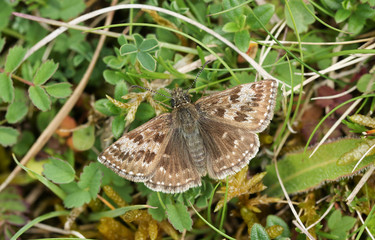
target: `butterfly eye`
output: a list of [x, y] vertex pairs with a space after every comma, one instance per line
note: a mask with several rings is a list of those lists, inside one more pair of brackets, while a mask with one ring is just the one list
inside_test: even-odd
[[190, 102], [190, 97], [187, 95], [185, 95], [184, 98], [186, 102]]
[[171, 106], [174, 107], [175, 105], [175, 99], [172, 98], [170, 102], [171, 102]]

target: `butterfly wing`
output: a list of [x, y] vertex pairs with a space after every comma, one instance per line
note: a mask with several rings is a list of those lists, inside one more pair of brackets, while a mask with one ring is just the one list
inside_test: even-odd
[[205, 144], [207, 164], [207, 171], [210, 178], [217, 179], [222, 179], [239, 171], [250, 162], [251, 159], [257, 154], [259, 147], [259, 140], [257, 134], [245, 128], [239, 128], [233, 125], [220, 122], [210, 118], [204, 118], [199, 121], [204, 144]]
[[201, 177], [192, 162], [191, 155], [188, 150], [188, 148], [184, 139], [180, 128], [173, 129], [173, 131], [166, 147], [161, 156], [161, 158], [154, 174], [145, 184], [147, 187], [155, 191], [160, 191], [166, 193], [176, 193], [183, 192], [193, 187], [200, 186], [201, 184]]
[[215, 118], [219, 121], [238, 126], [238, 127], [245, 128], [253, 132], [262, 132], [268, 125], [273, 116], [277, 93], [277, 82], [274, 80], [264, 80], [257, 82], [239, 85], [233, 88], [216, 93], [198, 100], [195, 105], [198, 111], [209, 116], [211, 118]]
[[100, 162], [115, 172], [122, 177], [135, 182], [143, 182], [150, 179], [159, 163], [161, 158], [160, 154], [166, 146], [171, 136], [172, 131], [170, 128], [172, 119], [170, 114], [166, 113], [154, 118], [141, 126], [127, 133], [106, 149], [98, 156], [98, 161]]

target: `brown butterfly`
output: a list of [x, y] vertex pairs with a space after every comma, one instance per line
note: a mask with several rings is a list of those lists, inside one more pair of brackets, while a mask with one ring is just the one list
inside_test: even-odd
[[201, 185], [201, 178], [207, 174], [213, 179], [222, 179], [241, 170], [257, 153], [259, 149], [259, 140], [256, 133], [262, 132], [269, 124], [272, 118], [276, 100], [278, 83], [274, 80], [265, 80], [257, 82], [239, 85], [233, 88], [200, 98], [196, 103], [192, 103], [188, 93], [179, 88], [173, 89], [171, 103], [173, 109], [171, 113], [166, 113], [156, 117], [139, 127], [127, 133], [101, 153], [98, 158], [99, 161], [122, 177], [135, 182], [142, 182], [150, 189], [167, 193], [179, 193]]

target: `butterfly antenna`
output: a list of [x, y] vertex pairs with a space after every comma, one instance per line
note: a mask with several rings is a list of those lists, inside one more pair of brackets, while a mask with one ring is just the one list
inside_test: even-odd
[[158, 92], [151, 89], [136, 85], [133, 85], [129, 88], [133, 89], [131, 88], [138, 88], [143, 89], [147, 91], [149, 91], [155, 94], [158, 94], [167, 98], [171, 99], [173, 97], [168, 96]]
[[191, 89], [196, 82], [198, 78], [204, 69], [207, 64], [212, 62], [212, 60], [209, 60], [205, 62], [200, 70], [197, 75], [191, 86], [187, 89], [187, 91]]

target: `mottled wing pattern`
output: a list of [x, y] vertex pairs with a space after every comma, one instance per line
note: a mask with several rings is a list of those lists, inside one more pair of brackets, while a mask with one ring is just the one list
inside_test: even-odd
[[262, 132], [268, 125], [273, 116], [273, 113], [275, 105], [277, 92], [277, 82], [274, 80], [264, 80], [257, 82], [239, 85], [233, 88], [219, 92], [203, 98], [199, 99], [196, 103], [197, 110], [207, 114], [214, 118], [220, 119], [220, 121], [226, 122], [240, 127], [244, 127], [253, 132]]
[[99, 161], [122, 177], [135, 182], [143, 182], [151, 178], [160, 162], [160, 155], [163, 151], [169, 141], [172, 131], [170, 128], [171, 124], [171, 115], [167, 113], [154, 118], [141, 126], [127, 133], [101, 153], [98, 157]]
[[210, 178], [217, 179], [222, 179], [239, 171], [250, 162], [251, 159], [254, 158], [258, 151], [259, 147], [259, 140], [257, 134], [245, 128], [239, 128], [233, 125], [224, 123], [208, 118], [204, 118], [200, 122], [201, 131], [207, 153], [206, 155], [207, 163], [207, 171]]
[[146, 186], [155, 191], [161, 191], [167, 193], [174, 193], [183, 192], [193, 187], [200, 186], [201, 184], [201, 177], [195, 167], [193, 166], [191, 157], [180, 129], [173, 129], [173, 131], [166, 147], [161, 156], [161, 158], [153, 176], [149, 180], [145, 182]]

